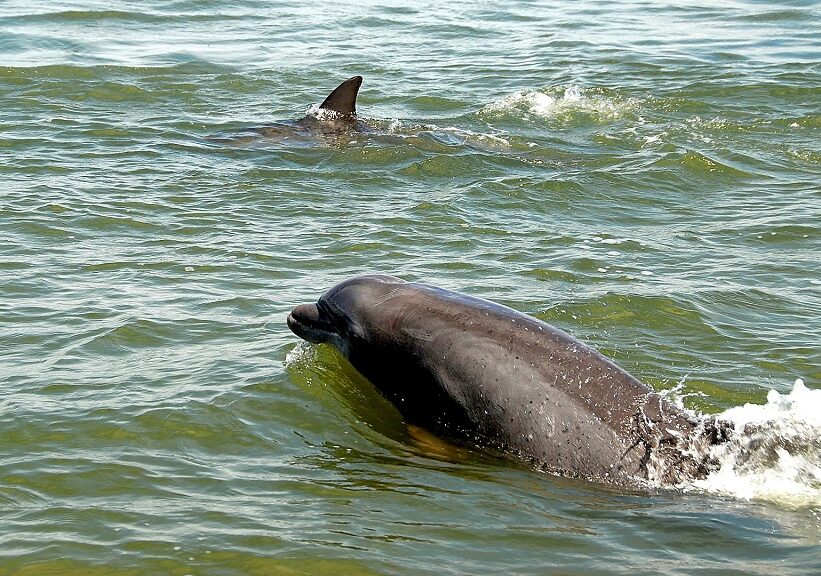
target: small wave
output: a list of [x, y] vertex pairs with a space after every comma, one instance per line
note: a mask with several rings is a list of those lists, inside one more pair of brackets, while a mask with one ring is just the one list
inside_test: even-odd
[[442, 132], [451, 134], [463, 144], [469, 144], [474, 143], [483, 144], [500, 145], [508, 148], [511, 144], [509, 139], [496, 134], [477, 132], [457, 127], [449, 126], [440, 129], [432, 126], [432, 130], [441, 130]]
[[128, 21], [133, 22], [155, 23], [163, 22], [163, 16], [144, 12], [133, 12], [117, 10], [62, 10], [64, 11], [46, 12], [31, 14], [24, 14], [17, 17], [22, 20], [32, 22], [46, 22], [50, 24], [63, 21], [72, 22]]
[[[739, 178], [753, 177], [756, 173], [731, 165], [735, 163], [729, 160], [720, 160], [716, 157], [712, 157], [695, 150], [686, 149], [683, 153], [678, 151], [666, 153], [652, 164], [653, 167], [667, 170], [683, 168], [692, 173], [698, 175], [712, 174]], [[657, 138], [645, 138], [646, 143], [657, 142], [659, 138], [667, 135], [666, 131]]]
[[504, 146], [511, 146], [510, 138], [500, 133], [491, 133], [479, 132], [454, 126], [441, 127], [434, 124], [406, 124], [399, 119], [395, 118], [390, 120], [385, 129], [389, 134], [404, 138], [412, 138], [424, 134], [443, 136], [439, 139], [454, 144], [469, 144], [474, 142], [485, 143], [492, 143]]
[[718, 462], [719, 468], [702, 480], [693, 481], [689, 487], [745, 499], [766, 500], [792, 508], [821, 506], [821, 390], [809, 390], [799, 378], [790, 393], [785, 395], [773, 390], [768, 393], [766, 405], [747, 404], [730, 409], [716, 416], [717, 420], [730, 423], [734, 429], [725, 441], [712, 447], [708, 455]]
[[584, 89], [572, 85], [563, 89], [558, 88], [546, 91], [520, 91], [493, 102], [482, 108], [480, 114], [494, 115], [509, 114], [525, 114], [548, 118], [568, 114], [579, 113], [588, 114], [600, 119], [612, 119], [617, 118], [633, 107], [633, 100], [622, 101], [604, 95], [593, 89]]

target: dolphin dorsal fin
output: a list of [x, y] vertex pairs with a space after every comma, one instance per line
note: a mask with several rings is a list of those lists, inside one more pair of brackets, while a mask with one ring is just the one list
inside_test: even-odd
[[361, 76], [355, 76], [345, 81], [330, 93], [320, 106], [320, 109], [332, 110], [339, 113], [349, 115], [355, 114], [356, 110], [356, 100], [359, 89], [363, 80]]

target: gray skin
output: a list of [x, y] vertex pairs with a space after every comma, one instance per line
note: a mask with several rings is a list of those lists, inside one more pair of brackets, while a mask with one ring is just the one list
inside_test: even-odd
[[356, 99], [363, 80], [362, 76], [354, 76], [343, 82], [329, 94], [319, 107], [319, 114], [309, 114], [298, 120], [278, 123], [273, 125], [255, 128], [254, 131], [266, 137], [281, 137], [291, 135], [311, 135], [320, 134], [333, 135], [353, 130], [361, 129], [361, 123], [357, 120], [356, 111]]
[[648, 480], [667, 485], [706, 475], [712, 465], [704, 456], [707, 446], [717, 441], [720, 432], [689, 416], [592, 348], [553, 326], [504, 306], [443, 289], [383, 275], [351, 277], [328, 290], [316, 303], [296, 306], [286, 320], [293, 333], [312, 343], [328, 343], [337, 349], [397, 407], [408, 423], [422, 426], [447, 437], [503, 450], [534, 462], [549, 472], [601, 482], [638, 486]]

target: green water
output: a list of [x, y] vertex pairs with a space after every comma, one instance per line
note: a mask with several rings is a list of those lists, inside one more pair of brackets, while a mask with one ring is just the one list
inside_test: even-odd
[[[693, 491], [628, 492], [556, 478], [483, 452], [446, 453], [410, 434], [393, 408], [329, 348], [304, 348], [283, 322], [288, 311], [353, 273], [384, 272], [492, 299], [559, 326], [593, 345], [659, 391], [681, 385], [687, 406], [710, 414], [790, 390], [796, 377], [815, 389], [821, 381], [821, 12], [817, 3], [545, 2], [340, 3], [197, 1], [32, 2], [0, 1], [0, 576], [80, 574], [818, 574], [821, 569], [821, 512], [817, 506], [793, 506]], [[300, 117], [346, 77], [364, 75], [357, 108], [371, 132], [297, 141], [238, 137], [249, 128]]]

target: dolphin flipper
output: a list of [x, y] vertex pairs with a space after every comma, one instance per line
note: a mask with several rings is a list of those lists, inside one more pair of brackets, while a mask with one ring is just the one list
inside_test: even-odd
[[320, 106], [320, 109], [332, 110], [339, 113], [347, 115], [352, 115], [356, 113], [356, 100], [359, 89], [363, 80], [361, 76], [355, 76], [345, 81], [330, 93]]

